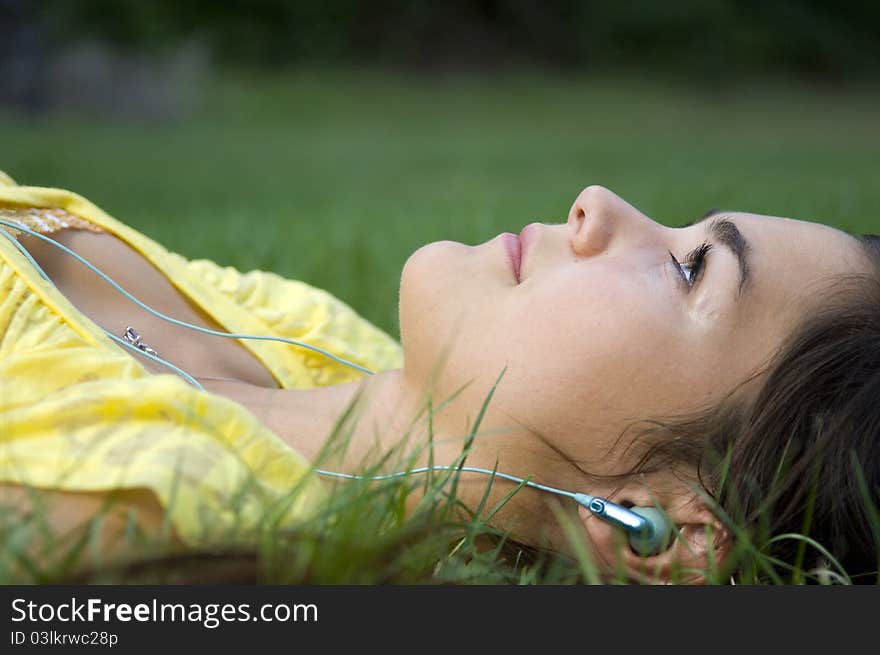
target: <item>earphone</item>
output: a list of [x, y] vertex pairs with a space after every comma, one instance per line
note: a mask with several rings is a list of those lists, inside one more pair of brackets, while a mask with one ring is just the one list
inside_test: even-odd
[[463, 472], [478, 473], [504, 479], [543, 491], [572, 498], [580, 505], [587, 508], [593, 515], [607, 522], [622, 528], [627, 532], [630, 546], [637, 554], [645, 556], [657, 554], [669, 547], [672, 535], [672, 527], [665, 514], [655, 507], [637, 507], [627, 508], [603, 498], [583, 493], [566, 491], [513, 476], [508, 474], [475, 467], [434, 465], [435, 466], [415, 468], [406, 471], [374, 476], [366, 476], [318, 470], [324, 476], [351, 479], [384, 480], [432, 471], [448, 471], [457, 470]]
[[[365, 476], [315, 469], [317, 473], [326, 477], [349, 479], [363, 479], [377, 481], [433, 471], [447, 471], [454, 470], [497, 477], [546, 492], [571, 498], [587, 509], [595, 516], [626, 531], [630, 547], [638, 554], [644, 556], [656, 554], [668, 548], [671, 540], [673, 528], [665, 513], [654, 507], [624, 507], [605, 498], [559, 489], [507, 474], [474, 467], [436, 465], [382, 475]], [[128, 298], [150, 313], [173, 324], [216, 336], [241, 339], [274, 340], [310, 349], [338, 362], [369, 374], [374, 374], [370, 370], [341, 358], [320, 348], [291, 339], [280, 337], [226, 333], [196, 326], [164, 315], [141, 302], [87, 260], [64, 245], [19, 223], [0, 219], [0, 224], [28, 233], [50, 243], [75, 258], [110, 284]], [[118, 337], [105, 329], [105, 333], [118, 343], [173, 370], [199, 389], [205, 391], [204, 387], [189, 374], [153, 353], [147, 352], [133, 344]], [[14, 244], [45, 280], [54, 285], [49, 277], [12, 234], [0, 226], [0, 232]]]

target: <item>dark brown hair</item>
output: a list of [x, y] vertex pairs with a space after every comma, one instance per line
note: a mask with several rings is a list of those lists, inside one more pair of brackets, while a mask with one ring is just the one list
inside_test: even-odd
[[[632, 443], [647, 446], [631, 474], [684, 464], [698, 471], [700, 485], [717, 504], [718, 513], [740, 537], [745, 535], [781, 570], [808, 570], [818, 566], [836, 570], [835, 559], [854, 582], [877, 582], [880, 563], [880, 322], [880, 237], [867, 235], [856, 237], [873, 268], [868, 274], [838, 277], [817, 304], [785, 339], [780, 349], [761, 371], [731, 392], [722, 402], [694, 415], [649, 423]], [[747, 394], [740, 391], [745, 384], [760, 375], [756, 390]], [[782, 536], [788, 534], [805, 535], [815, 542]]]

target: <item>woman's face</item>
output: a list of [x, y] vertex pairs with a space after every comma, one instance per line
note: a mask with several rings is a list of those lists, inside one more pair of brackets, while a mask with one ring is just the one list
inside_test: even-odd
[[[546, 435], [559, 450], [593, 472], [608, 473], [628, 469], [626, 461], [602, 459], [627, 422], [688, 412], [720, 398], [770, 356], [794, 321], [803, 315], [823, 280], [831, 275], [865, 269], [856, 239], [834, 228], [810, 222], [738, 212], [717, 213], [684, 228], [661, 226], [606, 188], [591, 185], [578, 195], [564, 224], [531, 223], [522, 231], [523, 253], [519, 282], [515, 277], [502, 234], [474, 247], [446, 240], [425, 245], [408, 258], [402, 274], [400, 294], [400, 325], [407, 380], [429, 380], [432, 369], [445, 355], [445, 363], [435, 383], [435, 405], [471, 380], [460, 401], [457, 420], [461, 432], [475, 421], [478, 409], [504, 367], [508, 367], [481, 424], [481, 430], [518, 424], [526, 430], [481, 438], [477, 445], [490, 450], [489, 463], [500, 454], [499, 470], [521, 475], [535, 472], [536, 458], [554, 455], [534, 435]], [[712, 244], [701, 270], [686, 268], [687, 257], [704, 242]], [[504, 448], [515, 438], [517, 448]], [[692, 284], [683, 277], [696, 274]]]

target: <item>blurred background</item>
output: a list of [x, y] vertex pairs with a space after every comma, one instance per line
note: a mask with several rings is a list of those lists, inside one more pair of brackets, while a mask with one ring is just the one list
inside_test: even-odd
[[428, 241], [450, 239], [474, 245], [533, 221], [562, 222], [576, 194], [589, 183], [607, 186], [662, 224], [681, 225], [716, 207], [816, 220], [857, 232], [880, 232], [880, 4], [815, 0], [624, 2], [561, 0], [403, 1], [143, 0], [0, 0], [0, 168], [21, 184], [70, 188], [175, 252], [245, 269], [262, 268], [324, 288], [398, 339], [397, 298], [400, 271], [409, 254]]

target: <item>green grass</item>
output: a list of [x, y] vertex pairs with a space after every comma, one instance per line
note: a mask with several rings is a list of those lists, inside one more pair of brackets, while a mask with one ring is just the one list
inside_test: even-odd
[[[591, 182], [608, 186], [653, 218], [670, 226], [685, 223], [713, 206], [816, 220], [857, 232], [880, 232], [880, 126], [876, 119], [877, 89], [828, 90], [769, 84], [702, 90], [648, 81], [561, 78], [538, 74], [420, 78], [361, 71], [306, 71], [265, 78], [227, 76], [211, 81], [194, 112], [178, 122], [139, 124], [95, 118], [23, 117], [0, 113], [0, 167], [20, 183], [72, 189], [173, 250], [192, 258], [204, 257], [245, 270], [259, 267], [327, 289], [396, 338], [398, 276], [408, 256], [424, 243], [445, 238], [475, 244], [533, 221], [563, 221], [576, 194]], [[237, 569], [262, 581], [344, 583], [443, 581], [470, 582], [566, 582], [595, 579], [595, 570], [583, 554], [573, 565], [553, 559], [533, 562], [496, 534], [482, 547], [489, 507], [479, 515], [462, 513], [440, 479], [370, 485], [341, 485], [321, 520], [287, 536], [271, 533], [243, 551], [216, 555], [221, 580]], [[192, 560], [184, 558], [132, 573], [98, 569], [85, 578], [92, 581], [177, 579], [178, 570], [192, 572]], [[0, 581], [14, 579], [10, 563], [41, 528], [37, 516], [33, 526], [16, 521], [1, 528], [6, 555]], [[46, 570], [31, 561], [30, 580], [51, 581], [71, 576], [70, 558], [91, 552], [86, 542], [57, 568]], [[428, 485], [422, 510], [406, 520], [399, 511], [411, 484]], [[753, 581], [767, 572], [758, 548], [743, 542], [743, 557], [752, 558]], [[805, 578], [798, 569], [787, 578], [763, 577], [775, 582]], [[197, 569], [210, 579], [207, 553]]]
[[857, 231], [880, 231], [880, 122], [876, 121], [877, 89], [823, 91], [780, 85], [701, 90], [657, 82], [559, 78], [533, 73], [498, 76], [403, 77], [380, 73], [311, 71], [261, 79], [225, 77], [208, 84], [194, 113], [176, 123], [133, 124], [105, 119], [19, 118], [0, 115], [0, 166], [21, 183], [70, 188], [175, 251], [244, 269], [263, 268], [328, 289], [396, 338], [398, 277], [408, 256], [424, 243], [445, 238], [475, 244], [533, 221], [563, 221], [576, 194], [590, 182], [606, 185], [657, 221], [677, 226], [715, 206], [815, 220]]
[[[375, 482], [364, 479], [331, 485], [325, 501], [317, 504], [305, 522], [281, 523], [282, 517], [301, 489], [297, 486], [267, 505], [263, 514], [246, 529], [234, 525], [214, 532], [199, 549], [182, 551], [172, 546], [167, 513], [163, 529], [145, 533], [137, 524], [137, 514], [131, 511], [121, 540], [136, 557], [121, 562], [108, 560], [102, 549], [101, 529], [116, 499], [109, 493], [100, 512], [71, 537], [57, 533], [43, 515], [39, 490], [32, 491], [37, 510], [23, 517], [0, 502], [0, 584], [64, 583], [113, 584], [515, 584], [630, 583], [623, 571], [602, 576], [588, 551], [584, 531], [554, 504], [550, 508], [563, 526], [574, 553], [572, 558], [521, 546], [490, 525], [491, 518], [522, 486], [511, 489], [493, 507], [486, 502], [493, 480], [487, 481], [482, 502], [471, 510], [456, 498], [458, 471], [441, 471], [436, 474]], [[802, 584], [852, 584], [852, 580], [820, 543], [799, 534], [771, 535], [741, 531], [723, 567], [711, 561], [702, 573], [709, 584]], [[807, 570], [802, 562], [782, 562], [769, 555], [768, 547], [780, 539], [794, 539], [827, 556], [828, 564]], [[357, 420], [357, 397], [339, 419], [313, 465], [320, 468], [324, 460], [342, 452]], [[405, 456], [403, 447], [377, 456], [360, 470], [364, 477], [414, 467], [418, 451]], [[451, 465], [462, 466], [503, 372], [485, 398], [458, 458]], [[456, 393], [436, 405], [426, 400], [423, 415], [431, 426], [433, 413], [455, 399]], [[422, 495], [415, 509], [408, 513], [403, 510], [408, 496], [416, 490]], [[242, 494], [231, 493], [231, 512], [243, 512]], [[672, 584], [693, 571], [673, 570]]]

